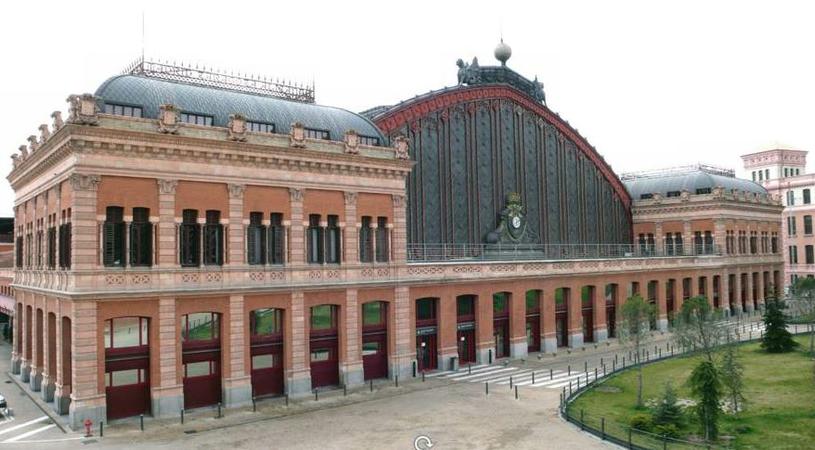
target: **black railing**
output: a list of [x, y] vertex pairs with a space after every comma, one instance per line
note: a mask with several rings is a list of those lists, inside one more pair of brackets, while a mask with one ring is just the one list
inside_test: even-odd
[[453, 243], [449, 244], [407, 244], [407, 260], [413, 262], [454, 261], [459, 260], [557, 260], [660, 257], [709, 256], [722, 255], [721, 249], [716, 245], [697, 246], [689, 244], [682, 246], [673, 246], [669, 249], [643, 244], [519, 244], [515, 245], [499, 244], [466, 244]]

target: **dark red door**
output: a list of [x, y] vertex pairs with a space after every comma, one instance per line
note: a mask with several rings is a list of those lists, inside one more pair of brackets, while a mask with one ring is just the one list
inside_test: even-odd
[[475, 332], [474, 328], [467, 328], [469, 329], [459, 330], [457, 334], [458, 344], [458, 351], [461, 365], [475, 362]]
[[388, 374], [387, 349], [387, 335], [386, 331], [381, 331], [377, 332], [363, 333], [362, 351], [364, 378], [366, 380], [381, 378], [386, 378]]
[[416, 340], [417, 367], [419, 372], [436, 370], [438, 368], [437, 351], [437, 335], [433, 333], [429, 334], [417, 335]]
[[495, 319], [493, 323], [494, 341], [496, 352], [496, 358], [502, 358], [509, 357], [509, 319], [505, 317], [503, 318]]
[[540, 352], [540, 317], [537, 313], [533, 315], [528, 315], [526, 319], [526, 332], [528, 347], [528, 352]]
[[607, 305], [606, 308], [606, 313], [607, 317], [606, 318], [608, 337], [612, 338], [616, 336], [616, 307]]
[[593, 321], [593, 310], [590, 308], [587, 309], [585, 307], [582, 312], [583, 336], [584, 342], [594, 342], [593, 329], [594, 324]]
[[283, 347], [282, 342], [273, 343], [253, 344], [251, 348], [251, 376], [253, 396], [282, 395], [284, 387], [283, 372]]
[[568, 332], [567, 315], [565, 311], [563, 312], [556, 312], [556, 329], [557, 347], [564, 347], [568, 345]]
[[339, 384], [338, 353], [338, 342], [336, 337], [312, 338], [310, 345], [310, 361], [312, 389], [327, 386], [335, 386]]
[[196, 353], [187, 353], [183, 354], [184, 374], [184, 408], [189, 409], [213, 405], [221, 402], [221, 384], [220, 351], [204, 351]]
[[145, 356], [113, 361], [107, 360], [105, 366], [106, 401], [107, 419], [115, 419], [139, 415], [150, 411], [149, 377], [149, 358]]

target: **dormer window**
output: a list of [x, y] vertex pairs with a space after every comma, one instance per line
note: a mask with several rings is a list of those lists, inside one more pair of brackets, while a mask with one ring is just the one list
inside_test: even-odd
[[652, 193], [648, 193], [646, 194], [641, 194], [640, 197], [641, 200], [650, 199], [654, 198]]
[[190, 113], [182, 112], [180, 115], [182, 122], [190, 124], [206, 126], [212, 126], [213, 122], [213, 117], [205, 115]]
[[117, 115], [121, 116], [136, 117], [141, 118], [143, 113], [142, 108], [138, 106], [134, 106], [114, 104], [104, 104], [104, 112], [107, 114]]
[[668, 197], [679, 197], [681, 196], [681, 192], [679, 191], [670, 191], [665, 195]]
[[313, 139], [328, 140], [330, 139], [330, 135], [329, 131], [325, 130], [315, 129], [309, 128], [305, 128], [306, 138]]
[[361, 145], [372, 146], [379, 146], [380, 142], [379, 138], [370, 136], [359, 135], [358, 138], [359, 138], [359, 142]]
[[697, 188], [695, 192], [698, 195], [707, 194], [711, 194], [712, 191], [711, 188]]
[[275, 133], [275, 125], [272, 123], [257, 122], [251, 121], [246, 121], [248, 131], [254, 132], [265, 133]]

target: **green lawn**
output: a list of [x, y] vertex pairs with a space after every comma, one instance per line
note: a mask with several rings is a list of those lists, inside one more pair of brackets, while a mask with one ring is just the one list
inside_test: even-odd
[[[815, 448], [815, 374], [812, 369], [815, 364], [804, 352], [808, 336], [800, 336], [795, 339], [802, 344], [796, 352], [785, 354], [767, 354], [761, 351], [757, 343], [742, 345], [740, 354], [745, 370], [745, 396], [747, 400], [746, 409], [737, 417], [726, 414], [721, 423], [721, 436], [734, 436], [733, 449], [804, 449]], [[571, 415], [579, 417], [581, 408], [593, 427], [603, 417], [606, 421], [606, 428], [610, 429], [615, 423], [627, 425], [630, 417], [635, 414], [649, 412], [634, 408], [636, 397], [636, 370], [629, 370], [610, 379], [578, 398], [570, 407]], [[657, 397], [661, 392], [666, 381], [671, 380], [681, 400], [690, 398], [686, 381], [698, 357], [683, 357], [645, 366], [643, 395], [646, 402]], [[690, 423], [680, 431], [689, 435], [699, 434], [695, 418], [686, 412]]]

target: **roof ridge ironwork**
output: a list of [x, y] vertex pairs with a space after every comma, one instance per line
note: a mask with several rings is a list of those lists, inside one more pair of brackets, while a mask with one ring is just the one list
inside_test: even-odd
[[735, 170], [702, 163], [696, 163], [696, 164], [649, 170], [622, 173], [619, 176], [622, 181], [628, 181], [642, 179], [655, 178], [679, 175], [700, 171], [709, 174], [735, 178]]

